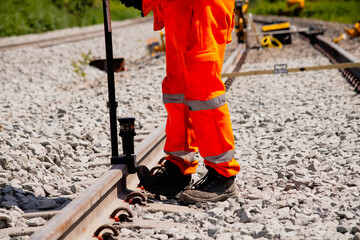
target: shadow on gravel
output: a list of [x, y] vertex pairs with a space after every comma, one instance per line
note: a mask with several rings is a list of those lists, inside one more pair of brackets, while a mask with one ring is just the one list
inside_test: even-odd
[[50, 210], [60, 210], [66, 206], [67, 204], [71, 202], [71, 199], [64, 197], [46, 197], [47, 193], [41, 190], [36, 197], [37, 190], [36, 192], [36, 188], [34, 192], [29, 191], [25, 191], [11, 186], [12, 185], [6, 185], [0, 189], [0, 207], [9, 209], [17, 206], [22, 210], [27, 213], [34, 212]]
[[164, 196], [155, 194], [147, 193], [145, 194], [147, 198], [147, 203], [157, 203], [171, 205], [183, 206], [187, 206], [189, 204], [186, 204], [180, 201], [178, 196], [174, 198], [168, 198]]

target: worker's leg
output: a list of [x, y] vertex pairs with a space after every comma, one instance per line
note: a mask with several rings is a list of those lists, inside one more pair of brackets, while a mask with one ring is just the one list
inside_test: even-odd
[[187, 75], [184, 57], [188, 35], [190, 29], [192, 10], [191, 4], [192, 0], [173, 0], [164, 4], [163, 9], [163, 19], [165, 27], [166, 47], [166, 71], [167, 75], [163, 81], [162, 87], [163, 93], [163, 99], [168, 115], [166, 126], [166, 140], [164, 150], [167, 154], [165, 166], [161, 174], [155, 174], [153, 177], [145, 166], [138, 167], [138, 174], [140, 181], [146, 190], [153, 193], [168, 195], [168, 196], [180, 191], [190, 182], [190, 174], [195, 173], [198, 163], [194, 158], [197, 149], [197, 145], [190, 116], [189, 109], [185, 101], [185, 80]]
[[233, 176], [239, 172], [239, 164], [233, 159], [234, 153], [234, 141], [229, 112], [226, 101], [225, 88], [221, 78], [221, 72], [225, 49], [229, 34], [231, 33], [234, 2], [218, 0], [211, 1], [205, 0], [194, 0], [199, 4], [196, 9], [195, 13], [200, 26], [194, 26], [191, 31], [190, 36], [198, 36], [198, 38], [193, 38], [186, 54], [186, 61], [188, 76], [185, 87], [186, 91], [185, 97], [190, 111], [190, 116], [192, 120], [200, 153], [205, 160], [205, 164], [213, 168], [219, 173], [227, 177]]
[[[240, 170], [240, 166], [234, 158], [234, 140], [229, 112], [226, 101], [225, 88], [221, 78], [221, 71], [226, 43], [231, 32], [233, 24], [233, 12], [234, 2], [218, 0], [211, 1], [205, 0], [193, 0], [198, 4], [195, 8], [195, 16], [199, 25], [193, 27], [190, 34], [191, 37], [195, 36], [197, 37], [192, 39], [185, 57], [188, 75], [185, 88], [186, 92], [185, 98], [190, 111], [190, 115], [193, 124], [200, 153], [205, 160], [205, 164], [209, 169], [209, 174], [206, 178], [201, 186], [195, 186], [196, 190], [186, 190], [182, 195], [182, 200], [189, 203], [199, 201], [215, 201], [222, 200], [235, 195], [235, 190], [234, 177]], [[208, 189], [212, 184], [215, 189]]]
[[166, 132], [167, 138], [165, 144], [164, 150], [168, 155], [167, 159], [178, 166], [184, 175], [195, 173], [198, 162], [193, 159], [197, 150], [197, 146], [189, 111], [185, 101], [185, 80], [187, 76], [185, 64], [184, 53], [186, 46], [190, 22], [191, 22], [192, 8], [189, 0], [174, 0], [164, 4], [164, 18], [166, 46], [166, 71], [167, 75], [163, 81], [162, 87], [163, 99], [168, 115], [166, 127]]

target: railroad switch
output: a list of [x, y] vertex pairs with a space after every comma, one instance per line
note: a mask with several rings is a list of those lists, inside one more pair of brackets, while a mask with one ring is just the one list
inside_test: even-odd
[[135, 162], [136, 157], [134, 153], [134, 136], [136, 135], [135, 130], [135, 118], [129, 117], [127, 118], [119, 118], [118, 120], [120, 124], [120, 131], [119, 135], [122, 139], [122, 141], [123, 155], [119, 156], [112, 156], [111, 159], [111, 164], [126, 164], [128, 168], [129, 173], [134, 174], [132, 173], [136, 173]]

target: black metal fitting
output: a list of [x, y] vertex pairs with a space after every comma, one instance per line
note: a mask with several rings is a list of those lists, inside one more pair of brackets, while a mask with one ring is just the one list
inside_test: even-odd
[[116, 221], [114, 222], [132, 222], [133, 220], [134, 215], [129, 208], [124, 207], [120, 207], [116, 209], [115, 209], [111, 215], [110, 214], [110, 219], [112, 219]]
[[147, 199], [146, 195], [140, 192], [134, 192], [136, 191], [132, 192], [123, 200], [126, 202], [130, 204], [133, 204], [146, 205]]
[[129, 173], [134, 173], [136, 172], [135, 168], [135, 164], [134, 145], [134, 136], [136, 135], [135, 130], [135, 118], [119, 118], [118, 120], [120, 124], [120, 131], [119, 135], [122, 139], [123, 156], [116, 156], [111, 157], [111, 164], [126, 164], [128, 168]]
[[111, 104], [110, 102], [107, 102], [107, 108], [116, 109], [118, 106], [118, 102], [116, 99], [115, 102]]
[[[115, 239], [112, 237], [116, 236], [115, 237], [119, 236], [119, 231], [113, 226], [106, 224], [101, 226], [100, 226], [95, 232], [93, 236], [94, 238], [101, 239]], [[112, 231], [112, 233], [108, 232], [104, 231], [105, 230], [107, 230], [108, 229]], [[102, 233], [103, 231], [105, 232], [103, 233]]]
[[136, 135], [135, 130], [135, 118], [119, 118], [118, 120], [120, 124], [120, 131], [119, 135], [122, 139], [123, 147], [123, 153], [126, 155], [130, 155], [134, 154], [134, 136]]

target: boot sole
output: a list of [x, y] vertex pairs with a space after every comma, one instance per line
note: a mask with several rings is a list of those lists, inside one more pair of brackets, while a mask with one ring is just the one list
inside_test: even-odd
[[[162, 195], [171, 198], [175, 198], [175, 196], [179, 194], [183, 189], [183, 188], [179, 189], [175, 191], [171, 191], [167, 192], [163, 191], [163, 188], [161, 187], [157, 188], [150, 185], [145, 184], [145, 185], [143, 184], [144, 189], [149, 192], [153, 194]], [[188, 186], [183, 187], [185, 188], [186, 187]]]
[[225, 195], [226, 194], [221, 195], [211, 198], [204, 199], [204, 198], [195, 197], [190, 195], [185, 192], [182, 192], [180, 196], [180, 200], [185, 203], [192, 204], [199, 202], [214, 202], [223, 201], [229, 198], [232, 198], [237, 196], [237, 193], [235, 192], [230, 193]]

